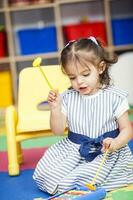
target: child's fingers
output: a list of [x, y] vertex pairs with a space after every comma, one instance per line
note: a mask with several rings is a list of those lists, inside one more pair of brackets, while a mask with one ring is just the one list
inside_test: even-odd
[[49, 102], [54, 102], [55, 100], [55, 98], [53, 97], [48, 97], [47, 100]]
[[101, 150], [103, 153], [106, 152], [107, 148], [108, 150], [108, 145], [104, 144]]
[[59, 93], [58, 89], [54, 89], [53, 92], [57, 95], [59, 95]]
[[52, 102], [56, 100], [59, 94], [58, 90], [52, 90], [49, 92], [48, 99], [47, 98], [48, 102]]
[[50, 96], [57, 97], [59, 94], [59, 92], [56, 88], [55, 90], [51, 90], [49, 93]]
[[109, 149], [110, 149], [111, 139], [112, 138], [107, 138], [103, 140], [103, 146], [101, 150], [102, 152], [106, 152], [108, 148]]
[[48, 99], [53, 99], [54, 100], [57, 96], [55, 92], [56, 91], [50, 91], [48, 97]]
[[116, 145], [114, 141], [111, 142], [113, 143], [111, 143], [109, 148], [110, 152], [113, 152], [117, 150]]
[[49, 93], [49, 95], [51, 95], [56, 96], [56, 94], [55, 90], [51, 90]]

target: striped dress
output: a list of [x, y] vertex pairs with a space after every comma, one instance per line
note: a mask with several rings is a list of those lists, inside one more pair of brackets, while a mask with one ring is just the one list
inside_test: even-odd
[[[62, 94], [62, 112], [67, 116], [67, 120], [68, 126], [70, 131], [81, 134], [85, 135], [91, 138], [96, 138], [101, 135], [107, 132], [114, 130], [118, 128], [117, 119], [129, 108], [126, 97], [127, 97], [127, 93], [125, 91], [118, 89], [113, 86], [109, 86], [109, 87], [99, 90], [96, 94], [92, 95], [81, 95], [76, 91], [72, 89], [67, 91]], [[98, 168], [99, 164], [103, 158], [103, 154], [98, 155], [94, 160], [90, 162], [85, 160], [85, 158], [81, 157], [79, 151], [80, 145], [72, 142], [66, 137], [49, 148], [42, 158], [41, 158], [36, 167], [33, 177], [37, 184], [40, 189], [47, 192], [52, 194], [56, 192], [56, 191], [61, 192], [67, 189], [75, 184], [81, 184], [90, 183], [95, 175]], [[133, 156], [127, 144], [126, 146], [108, 155], [108, 158], [98, 176], [96, 181], [96, 185], [104, 188], [108, 191], [122, 186], [126, 186], [131, 183], [133, 183]]]

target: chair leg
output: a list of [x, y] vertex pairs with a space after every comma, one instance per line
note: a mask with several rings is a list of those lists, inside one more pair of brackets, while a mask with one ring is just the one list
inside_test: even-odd
[[7, 143], [8, 159], [8, 169], [9, 175], [14, 176], [19, 174], [19, 165], [17, 155], [17, 151], [16, 134], [16, 111], [14, 106], [11, 106], [7, 108], [6, 113], [6, 120], [5, 118], [6, 125], [7, 139]]
[[9, 175], [14, 176], [19, 174], [19, 165], [17, 155], [17, 146], [13, 132], [11, 135], [11, 132], [9, 137], [9, 134], [7, 138], [8, 150], [8, 169]]
[[23, 163], [23, 156], [21, 147], [21, 143], [19, 142], [17, 142], [17, 155], [18, 163], [21, 164]]

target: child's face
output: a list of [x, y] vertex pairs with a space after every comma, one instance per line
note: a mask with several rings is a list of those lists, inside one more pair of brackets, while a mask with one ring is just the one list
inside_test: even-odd
[[87, 95], [88, 94], [93, 94], [98, 90], [100, 85], [99, 76], [99, 69], [97, 69], [94, 65], [90, 63], [89, 66], [90, 67], [82, 67], [79, 65], [76, 67], [71, 65], [67, 66], [66, 72], [68, 76], [69, 77], [73, 88], [81, 94]]

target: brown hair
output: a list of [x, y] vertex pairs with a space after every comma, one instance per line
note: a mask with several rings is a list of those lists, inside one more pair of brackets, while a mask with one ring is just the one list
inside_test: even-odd
[[[105, 69], [101, 75], [100, 73], [100, 83], [102, 84], [109, 85], [111, 79], [109, 75], [109, 69], [111, 65], [117, 62], [117, 58], [115, 54], [114, 58], [109, 58], [108, 54], [105, 50], [101, 43], [97, 38], [95, 43], [92, 39], [87, 38], [83, 38], [83, 39], [76, 40], [74, 41], [70, 41], [64, 48], [61, 53], [61, 58], [60, 58], [62, 69], [63, 72], [65, 73], [67, 65], [68, 65], [73, 62], [76, 65], [78, 63], [84, 66], [88, 66], [89, 63], [91, 63], [95, 65], [96, 67], [103, 60], [106, 65]], [[92, 52], [91, 56], [90, 57], [90, 52]]]

